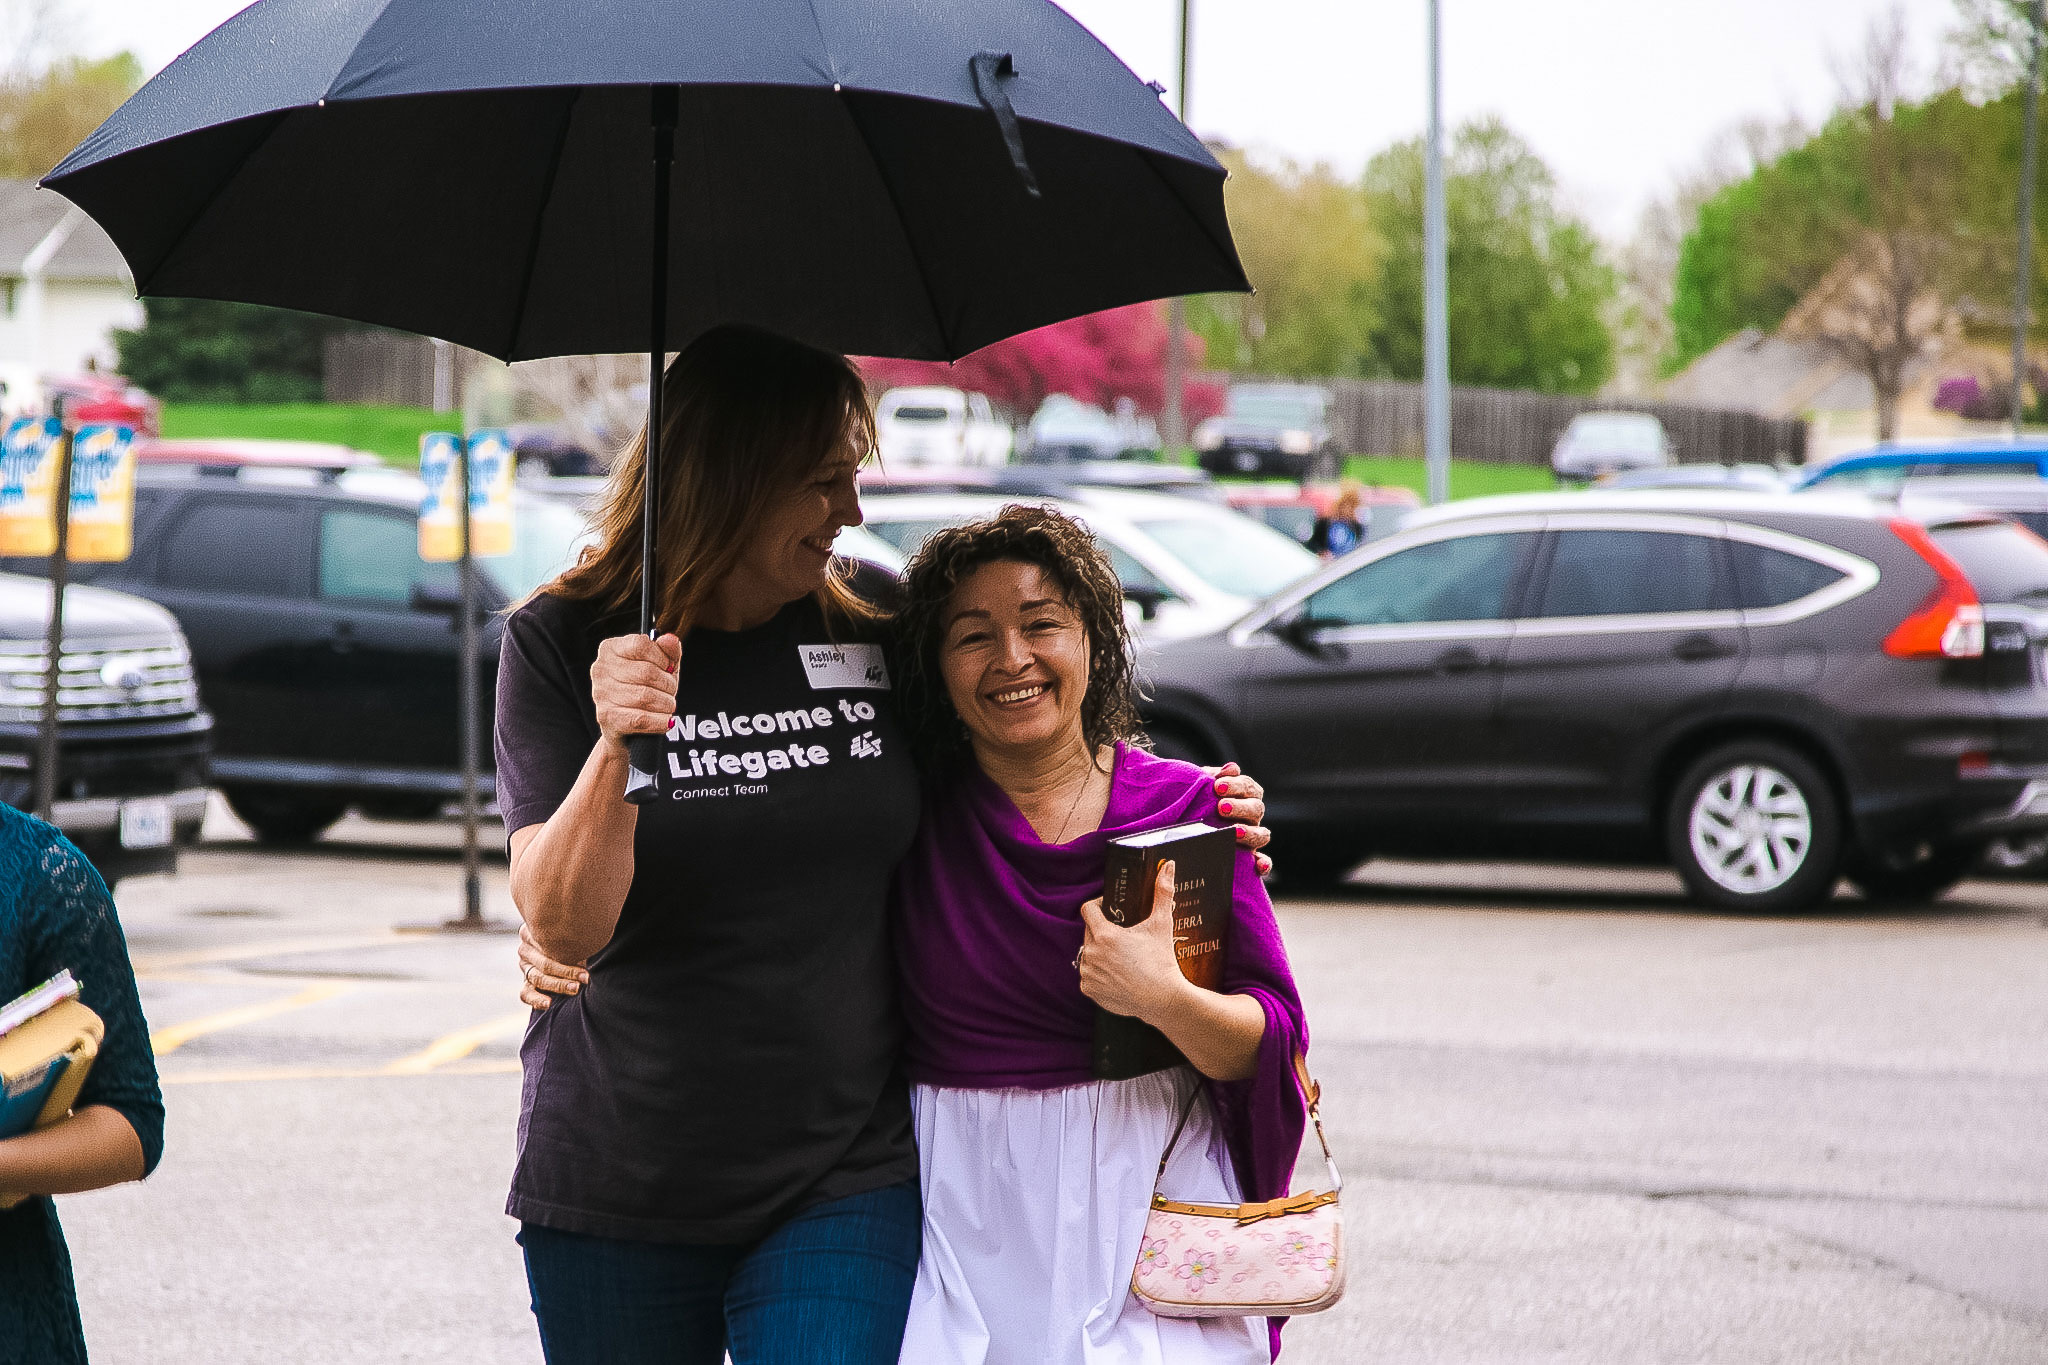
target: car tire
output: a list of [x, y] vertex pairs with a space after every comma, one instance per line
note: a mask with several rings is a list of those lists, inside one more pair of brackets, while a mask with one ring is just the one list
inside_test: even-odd
[[1818, 905], [1831, 894], [1841, 865], [1844, 825], [1840, 803], [1822, 770], [1801, 752], [1779, 742], [1759, 739], [1734, 742], [1713, 749], [1690, 765], [1675, 787], [1666, 815], [1666, 839], [1670, 856], [1694, 901], [1718, 909], [1765, 914], [1803, 911]]
[[1845, 868], [1848, 879], [1873, 903], [1892, 905], [1923, 904], [1939, 898], [1971, 873], [1985, 854], [1985, 846], [1981, 841], [1937, 846], [1919, 846], [1905, 850], [1890, 850], [1873, 853], [1858, 851]]
[[341, 818], [348, 806], [347, 800], [315, 791], [280, 788], [229, 787], [222, 794], [233, 813], [253, 830], [262, 843], [285, 846], [302, 845], [313, 841]]
[[2037, 878], [2048, 876], [2048, 834], [2032, 834], [2007, 836], [1993, 841], [1986, 850], [1983, 865], [1987, 872], [1998, 876], [2022, 878]]
[[362, 814], [371, 819], [401, 822], [418, 822], [438, 819], [447, 802], [447, 798], [437, 795], [400, 795], [358, 802]]

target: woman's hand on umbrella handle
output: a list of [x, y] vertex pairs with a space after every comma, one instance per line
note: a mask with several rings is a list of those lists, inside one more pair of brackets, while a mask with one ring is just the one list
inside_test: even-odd
[[1206, 767], [1202, 770], [1213, 779], [1218, 800], [1216, 808], [1218, 816], [1234, 825], [1239, 846], [1253, 851], [1261, 877], [1271, 873], [1272, 859], [1260, 851], [1271, 842], [1271, 831], [1262, 825], [1266, 810], [1262, 785], [1241, 770], [1234, 761], [1218, 767]]
[[604, 640], [590, 669], [594, 711], [605, 741], [623, 753], [627, 737], [638, 734], [664, 734], [674, 713], [681, 642], [673, 633], [654, 638], [633, 634]]
[[523, 1003], [536, 1010], [545, 1010], [551, 1006], [554, 997], [577, 995], [590, 978], [584, 964], [564, 964], [551, 959], [534, 941], [529, 927], [522, 924], [518, 937], [518, 952], [523, 980], [520, 996]]

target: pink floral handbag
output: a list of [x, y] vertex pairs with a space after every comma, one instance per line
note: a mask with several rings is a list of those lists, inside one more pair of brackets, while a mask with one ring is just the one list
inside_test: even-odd
[[[1295, 1069], [1325, 1160], [1331, 1188], [1268, 1201], [1230, 1206], [1185, 1203], [1167, 1199], [1155, 1188], [1132, 1280], [1132, 1291], [1151, 1312], [1167, 1317], [1294, 1316], [1327, 1310], [1341, 1299], [1345, 1283], [1341, 1182], [1318, 1116], [1319, 1089], [1308, 1074], [1304, 1057], [1296, 1054]], [[1198, 1085], [1183, 1111], [1160, 1162], [1160, 1176], [1203, 1089]]]

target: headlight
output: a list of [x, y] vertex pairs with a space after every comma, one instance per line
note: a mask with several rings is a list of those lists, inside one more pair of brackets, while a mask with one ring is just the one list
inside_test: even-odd
[[1294, 455], [1305, 455], [1313, 452], [1317, 444], [1314, 435], [1308, 431], [1288, 430], [1281, 433], [1278, 440], [1279, 448], [1283, 453]]
[[1213, 420], [1199, 424], [1193, 436], [1193, 444], [1197, 450], [1206, 452], [1218, 449], [1222, 444], [1222, 434]]

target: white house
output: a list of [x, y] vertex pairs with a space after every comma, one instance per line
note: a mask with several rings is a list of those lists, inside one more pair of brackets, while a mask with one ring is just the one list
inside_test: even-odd
[[94, 222], [67, 200], [28, 181], [0, 180], [0, 368], [20, 373], [67, 375], [93, 367], [110, 371], [117, 367], [112, 330], [140, 328], [144, 314], [127, 267], [111, 239]]

